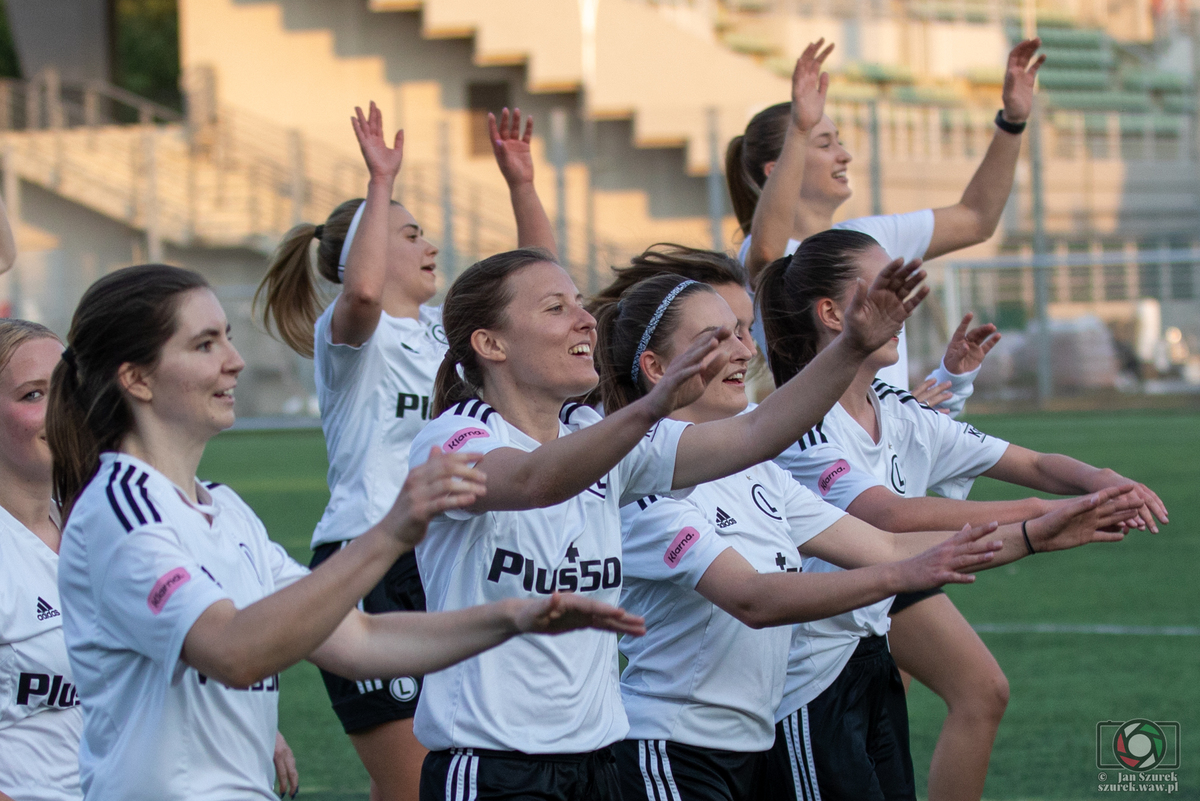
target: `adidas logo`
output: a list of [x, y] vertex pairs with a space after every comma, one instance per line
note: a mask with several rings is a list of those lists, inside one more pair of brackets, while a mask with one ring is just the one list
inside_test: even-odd
[[56, 616], [60, 616], [60, 612], [54, 609], [50, 604], [40, 597], [37, 598], [37, 617], [40, 622]]
[[716, 508], [716, 523], [717, 527], [722, 529], [737, 523], [736, 519], [735, 519], [719, 507]]

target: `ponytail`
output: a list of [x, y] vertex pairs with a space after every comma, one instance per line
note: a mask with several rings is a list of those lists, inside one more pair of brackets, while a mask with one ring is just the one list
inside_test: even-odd
[[60, 503], [64, 524], [78, 495], [97, 472], [101, 452], [117, 449], [134, 424], [132, 410], [118, 379], [118, 371], [125, 363], [153, 369], [164, 346], [176, 330], [176, 313], [184, 292], [209, 288], [206, 279], [194, 272], [157, 263], [120, 269], [97, 280], [86, 290], [73, 316], [67, 348], [53, 371], [46, 415], [46, 435], [52, 455], [52, 476], [55, 498]]
[[725, 160], [727, 184], [733, 209], [743, 235], [749, 236], [756, 206], [767, 177], [764, 168], [767, 163], [778, 159], [782, 149], [790, 113], [790, 103], [781, 103], [767, 108], [755, 115], [747, 126], [744, 135], [735, 137], [728, 145]]
[[[593, 313], [597, 320], [597, 368], [600, 374], [600, 394], [606, 413], [612, 413], [628, 405], [647, 393], [652, 386], [644, 374], [634, 375], [633, 368], [645, 335], [657, 314], [658, 320], [643, 350], [665, 355], [665, 345], [670, 341], [682, 320], [682, 299], [699, 292], [716, 292], [710, 285], [672, 274], [661, 274], [642, 281], [625, 291], [618, 301], [606, 303]], [[669, 295], [674, 298], [666, 306], [662, 305]]]
[[767, 358], [776, 386], [781, 386], [801, 371], [820, 351], [821, 332], [815, 311], [816, 303], [823, 298], [842, 298], [859, 275], [858, 256], [879, 244], [869, 235], [853, 230], [831, 229], [804, 239], [795, 255], [773, 261], [760, 273], [755, 294], [767, 345]]
[[442, 321], [448, 345], [448, 349], [439, 368], [434, 387], [432, 415], [437, 416], [450, 406], [460, 401], [477, 396], [484, 387], [483, 369], [471, 344], [472, 333], [481, 329], [496, 329], [504, 326], [506, 309], [513, 296], [507, 279], [522, 268], [537, 263], [557, 263], [553, 254], [540, 247], [527, 247], [494, 255], [474, 264], [461, 274], [449, 288], [442, 307]]
[[[302, 222], [288, 231], [272, 256], [266, 274], [254, 296], [254, 308], [258, 312], [260, 297], [265, 294], [265, 301], [261, 307], [261, 320], [269, 332], [273, 327], [280, 339], [294, 351], [307, 358], [312, 358], [314, 350], [314, 326], [324, 307], [314, 273], [332, 284], [340, 284], [338, 265], [343, 244], [353, 218], [364, 199], [358, 198], [340, 204], [321, 227]], [[315, 270], [310, 255], [310, 246], [314, 239], [318, 240]]]

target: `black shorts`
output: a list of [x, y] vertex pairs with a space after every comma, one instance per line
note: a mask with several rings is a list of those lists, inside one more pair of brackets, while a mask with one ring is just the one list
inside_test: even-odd
[[938, 594], [944, 594], [944, 589], [940, 587], [920, 591], [901, 593], [895, 596], [888, 615], [895, 615], [921, 601]]
[[[413, 676], [355, 681], [321, 670], [321, 674], [334, 711], [347, 734], [357, 733], [387, 722], [413, 718], [422, 687], [422, 676]], [[389, 569], [382, 580], [360, 601], [359, 608], [370, 614], [398, 611], [424, 611], [427, 607], [414, 554], [410, 551], [399, 558]], [[315, 549], [310, 565], [314, 569], [343, 546], [344, 542], [322, 544]]]
[[771, 790], [765, 797], [801, 801], [915, 801], [915, 786], [909, 744], [908, 720], [904, 688], [884, 637], [872, 637], [861, 640], [850, 660], [833, 684], [815, 699], [777, 724], [768, 780]]
[[483, 749], [457, 748], [431, 752], [424, 759], [420, 784], [420, 801], [485, 801], [492, 798], [516, 801], [622, 801], [612, 748], [581, 754], [528, 754], [512, 751], [494, 751]]
[[737, 752], [697, 747], [664, 740], [625, 740], [614, 745], [623, 801], [758, 801], [769, 798], [765, 780], [770, 752]]

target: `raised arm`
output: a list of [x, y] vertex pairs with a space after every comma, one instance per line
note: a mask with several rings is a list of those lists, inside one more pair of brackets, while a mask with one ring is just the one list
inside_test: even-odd
[[402, 163], [404, 138], [402, 129], [396, 133], [393, 146], [389, 148], [384, 136], [381, 112], [372, 100], [366, 117], [358, 106], [351, 122], [370, 175], [364, 209], [347, 258], [342, 281], [343, 288], [336, 301], [331, 326], [332, 339], [337, 344], [360, 345], [368, 340], [376, 329], [382, 312], [387, 270], [390, 207], [394, 184]]
[[729, 475], [757, 463], [773, 459], [823, 418], [847, 389], [865, 358], [892, 338], [928, 292], [928, 287], [918, 287], [925, 276], [919, 261], [904, 265], [899, 259], [881, 271], [870, 288], [859, 278], [853, 300], [846, 310], [844, 330], [799, 373], [749, 413], [689, 427], [680, 438], [674, 477], [674, 487], [689, 487]]
[[[935, 227], [924, 258], [929, 259], [985, 241], [995, 232], [1011, 190], [1021, 145], [1021, 134], [1009, 133], [997, 127], [985, 156], [957, 204], [934, 210]], [[1003, 118], [1011, 124], [1022, 124], [1027, 121], [1032, 108], [1033, 91], [1037, 72], [1046, 59], [1044, 55], [1033, 58], [1042, 41], [1036, 38], [1018, 43], [1009, 54], [1003, 89]]]
[[822, 119], [829, 78], [821, 69], [825, 60], [834, 48], [832, 44], [822, 50], [824, 38], [808, 45], [796, 64], [792, 79], [791, 114], [781, 154], [769, 173], [755, 209], [751, 230], [751, 243], [745, 265], [753, 282], [763, 267], [784, 255], [792, 230], [803, 178], [810, 133]]
[[557, 247], [552, 226], [534, 186], [534, 170], [530, 144], [533, 130], [533, 115], [527, 115], [523, 132], [521, 113], [518, 108], [510, 112], [504, 108], [498, 124], [494, 114], [488, 113], [489, 134], [498, 166], [508, 185], [518, 233], [518, 247], [542, 247], [557, 256]]
[[411, 470], [390, 512], [377, 524], [339, 551], [310, 575], [240, 610], [229, 600], [218, 601], [203, 612], [186, 635], [181, 656], [187, 664], [231, 687], [247, 687], [305, 658], [323, 643], [401, 554], [410, 551], [423, 538], [429, 519], [444, 510], [468, 506], [485, 491], [483, 474], [471, 466], [475, 459], [468, 454], [445, 454], [431, 453], [429, 461]]
[[531, 452], [510, 448], [499, 448], [484, 455], [477, 465], [489, 476], [488, 492], [471, 506], [471, 511], [515, 510], [546, 507], [563, 502], [582, 492], [604, 476], [641, 441], [650, 427], [676, 409], [688, 405], [702, 394], [706, 386], [725, 366], [728, 356], [717, 349], [718, 343], [732, 335], [728, 329], [721, 329], [694, 342], [687, 352], [672, 361], [663, 377], [648, 394], [593, 425], [546, 443]]

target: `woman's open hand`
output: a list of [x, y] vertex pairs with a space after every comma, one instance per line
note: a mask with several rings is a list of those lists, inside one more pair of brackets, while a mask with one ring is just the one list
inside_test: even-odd
[[517, 606], [514, 616], [516, 626], [521, 633], [534, 633], [557, 634], [584, 628], [591, 628], [638, 636], [645, 634], [644, 618], [629, 614], [623, 609], [574, 593], [554, 593], [545, 599], [515, 600]]
[[898, 335], [905, 321], [929, 292], [929, 286], [920, 286], [926, 275], [918, 258], [906, 264], [902, 259], [896, 259], [881, 271], [869, 288], [862, 278], [857, 279], [854, 296], [845, 313], [845, 333], [851, 345], [864, 355], [873, 352]]
[[372, 178], [395, 179], [401, 167], [403, 156], [404, 133], [402, 129], [397, 131], [392, 148], [388, 146], [384, 134], [382, 120], [382, 113], [372, 100], [366, 116], [360, 107], [355, 107], [356, 116], [351, 118], [351, 123], [370, 174]]

